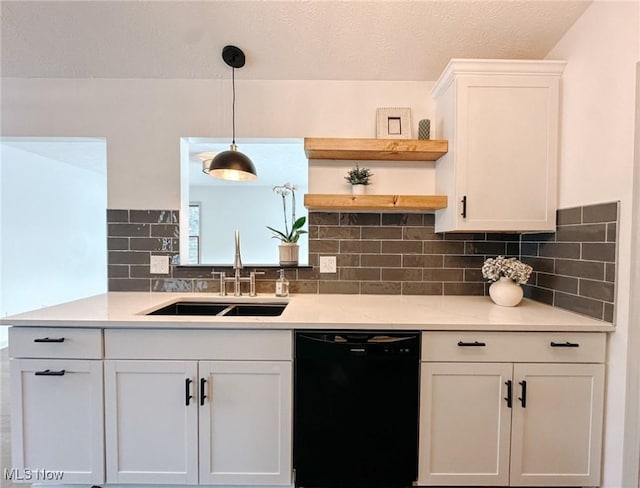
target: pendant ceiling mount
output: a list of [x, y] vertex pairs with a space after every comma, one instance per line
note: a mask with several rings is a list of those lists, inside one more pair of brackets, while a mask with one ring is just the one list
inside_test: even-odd
[[245, 55], [243, 51], [239, 48], [232, 45], [228, 45], [223, 48], [222, 55], [223, 59], [227, 65], [233, 68], [242, 68], [245, 64]]

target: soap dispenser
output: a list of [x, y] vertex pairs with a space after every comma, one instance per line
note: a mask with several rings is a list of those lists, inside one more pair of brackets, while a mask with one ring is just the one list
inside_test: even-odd
[[285, 270], [280, 268], [280, 277], [276, 280], [275, 285], [275, 296], [280, 297], [287, 297], [289, 294], [289, 281], [285, 277]]

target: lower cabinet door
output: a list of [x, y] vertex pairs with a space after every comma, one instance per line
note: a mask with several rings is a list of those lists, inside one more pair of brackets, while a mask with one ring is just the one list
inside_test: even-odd
[[514, 387], [519, 399], [514, 407], [512, 429], [511, 486], [600, 486], [600, 467], [603, 412], [604, 364], [516, 364], [514, 368]]
[[421, 374], [419, 464], [418, 485], [507, 486], [509, 479], [510, 424], [511, 416], [509, 393], [512, 372], [512, 363], [422, 363]]
[[126, 361], [105, 361], [105, 414], [107, 483], [198, 484], [197, 430], [198, 414], [196, 385], [197, 361]]
[[39, 360], [11, 359], [10, 364], [10, 398], [12, 441], [12, 469], [9, 473], [13, 479], [20, 477], [33, 483], [44, 482], [96, 484], [104, 482], [104, 449], [102, 361], [76, 360]]
[[200, 484], [253, 485], [285, 485], [291, 483], [292, 368], [290, 362], [280, 361], [249, 362], [241, 361], [200, 361], [199, 366], [200, 409], [199, 427]]

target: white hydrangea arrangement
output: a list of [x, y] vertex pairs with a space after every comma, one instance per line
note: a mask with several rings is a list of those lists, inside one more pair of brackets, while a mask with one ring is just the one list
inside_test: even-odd
[[490, 258], [485, 261], [482, 267], [482, 276], [492, 282], [498, 281], [502, 277], [510, 278], [516, 283], [521, 285], [527, 283], [533, 268], [523, 263], [515, 258], [505, 258], [505, 256], [499, 256], [495, 258]]

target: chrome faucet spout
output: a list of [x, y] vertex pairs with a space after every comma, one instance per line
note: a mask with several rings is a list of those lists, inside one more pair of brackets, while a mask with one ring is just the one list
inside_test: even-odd
[[234, 264], [233, 268], [237, 270], [243, 269], [242, 260], [241, 261], [240, 240], [239, 231], [235, 229], [235, 255]]
[[234, 296], [238, 297], [242, 296], [241, 285], [244, 282], [248, 282], [250, 286], [250, 296], [256, 296], [255, 276], [260, 274], [264, 274], [264, 272], [252, 271], [248, 277], [241, 277], [241, 271], [243, 267], [241, 257], [239, 231], [235, 230], [235, 256], [233, 268], [234, 270], [234, 277], [226, 277], [224, 273], [220, 273], [220, 281], [221, 295], [226, 295], [226, 282], [234, 282]]

